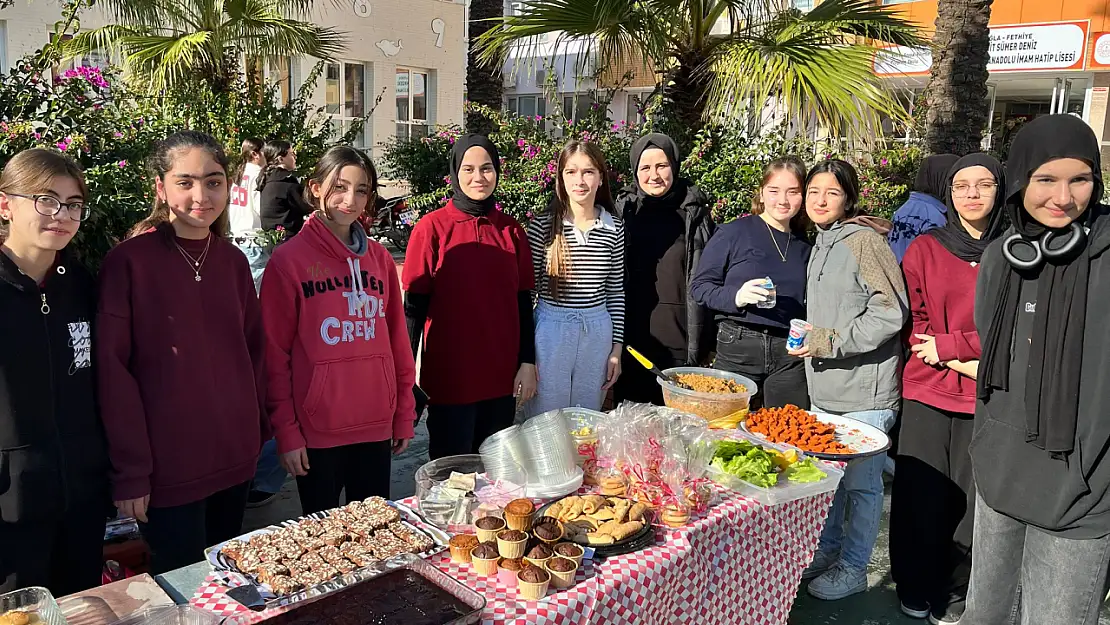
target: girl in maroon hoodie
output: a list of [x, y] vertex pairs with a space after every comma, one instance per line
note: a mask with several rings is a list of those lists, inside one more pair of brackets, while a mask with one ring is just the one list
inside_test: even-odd
[[108, 435], [115, 503], [122, 513], [136, 518], [153, 553], [152, 567], [157, 574], [193, 563], [202, 557], [203, 549], [240, 533], [250, 483], [262, 443], [269, 438], [265, 409], [264, 331], [247, 258], [227, 239], [228, 157], [212, 136], [183, 130], [158, 143], [150, 162], [155, 179], [156, 202], [152, 214], [134, 229], [134, 236], [113, 249], [104, 260], [100, 273], [96, 359], [101, 413]]
[[299, 495], [305, 515], [339, 506], [340, 493], [345, 487], [348, 502], [375, 495], [389, 497], [391, 453], [402, 453], [413, 435], [415, 417], [415, 366], [409, 343], [397, 271], [390, 253], [380, 244], [369, 241], [358, 220], [377, 191], [377, 174], [367, 155], [350, 147], [333, 147], [320, 160], [306, 185], [306, 199], [315, 209], [298, 235], [276, 249], [263, 279], [261, 294], [268, 346], [268, 404], [284, 468], [297, 477]]
[[978, 264], [987, 245], [1005, 230], [1003, 205], [1004, 169], [997, 160], [987, 154], [971, 154], [958, 160], [946, 177], [947, 224], [913, 240], [902, 261], [910, 297], [914, 355], [905, 365], [903, 379], [903, 413], [892, 498], [890, 550], [892, 570], [904, 614], [918, 618], [930, 617], [932, 623], [955, 623], [962, 612], [969, 578], [974, 499], [969, 453], [976, 394], [975, 366], [980, 356], [980, 342], [973, 317]]

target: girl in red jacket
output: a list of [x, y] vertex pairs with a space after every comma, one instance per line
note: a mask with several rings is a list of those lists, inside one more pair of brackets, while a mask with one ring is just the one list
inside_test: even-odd
[[299, 234], [275, 250], [263, 279], [261, 294], [267, 339], [268, 405], [284, 468], [296, 477], [304, 514], [335, 508], [345, 487], [348, 501], [389, 495], [391, 454], [403, 452], [413, 435], [415, 416], [415, 366], [409, 343], [397, 271], [391, 255], [381, 244], [370, 241], [357, 221], [377, 192], [377, 174], [367, 155], [349, 147], [333, 147], [320, 160], [306, 185], [305, 199], [315, 208]]
[[976, 396], [975, 371], [980, 354], [980, 343], [973, 316], [978, 266], [985, 248], [1005, 230], [1003, 205], [1004, 169], [996, 159], [980, 152], [958, 159], [946, 176], [947, 224], [913, 240], [902, 261], [910, 298], [914, 355], [905, 365], [903, 379], [903, 411], [896, 473], [892, 493], [890, 550], [892, 570], [904, 614], [918, 618], [930, 617], [933, 623], [955, 623], [962, 612], [970, 574], [974, 492], [969, 451]]

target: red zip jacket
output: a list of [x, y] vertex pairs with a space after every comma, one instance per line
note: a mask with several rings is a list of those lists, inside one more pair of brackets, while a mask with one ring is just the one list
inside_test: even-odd
[[[964, 361], [977, 360], [980, 356], [980, 343], [973, 316], [978, 266], [962, 260], [948, 251], [931, 235], [922, 235], [911, 243], [902, 262], [908, 288], [913, 334], [935, 335], [938, 356], [942, 362], [953, 360]], [[903, 397], [944, 410], [970, 414], [975, 412], [976, 381], [947, 367], [927, 365], [915, 355], [907, 360], [904, 371]], [[910, 336], [911, 345], [922, 342]]]
[[323, 448], [412, 437], [416, 414], [412, 387], [415, 381], [415, 366], [409, 343], [397, 271], [391, 255], [382, 245], [369, 240], [366, 253], [358, 257], [329, 231], [321, 219], [311, 215], [299, 234], [276, 248], [266, 269], [260, 290], [267, 341], [268, 407], [281, 454], [304, 447]]

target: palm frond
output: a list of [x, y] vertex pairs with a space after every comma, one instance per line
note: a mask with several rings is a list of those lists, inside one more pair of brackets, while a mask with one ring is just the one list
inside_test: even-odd
[[157, 90], [183, 82], [192, 75], [201, 67], [214, 68], [219, 60], [221, 50], [212, 45], [212, 36], [210, 32], [205, 31], [175, 36], [164, 36], [154, 35], [127, 37], [120, 40], [125, 53], [126, 65], [131, 72], [148, 77], [152, 89]]
[[861, 37], [875, 41], [900, 46], [919, 47], [928, 46], [928, 41], [922, 35], [917, 26], [899, 17], [886, 8], [868, 0], [824, 0], [818, 4], [809, 12], [801, 16], [800, 23], [813, 25], [822, 30]]
[[150, 34], [150, 30], [140, 27], [133, 27], [115, 24], [102, 27], [79, 31], [72, 38], [61, 43], [61, 51], [64, 58], [70, 58], [80, 55], [86, 55], [98, 51], [108, 51], [114, 56], [120, 56], [123, 51], [121, 41], [125, 39]]
[[310, 22], [290, 18], [283, 10], [286, 0], [227, 0], [229, 20], [227, 26], [229, 39], [233, 40], [248, 53], [282, 56], [306, 55], [331, 60], [344, 50], [348, 43], [348, 36], [334, 28], [318, 26]]

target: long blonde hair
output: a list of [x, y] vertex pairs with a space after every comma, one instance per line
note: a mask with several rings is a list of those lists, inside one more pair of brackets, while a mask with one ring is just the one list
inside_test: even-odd
[[[164, 181], [166, 175], [173, 167], [174, 160], [178, 151], [196, 148], [205, 150], [221, 166], [226, 177], [229, 170], [229, 159], [222, 145], [211, 136], [201, 132], [186, 130], [174, 133], [158, 143], [148, 162], [149, 169], [154, 176]], [[169, 223], [171, 210], [168, 205], [156, 197], [153, 208], [149, 216], [134, 226], [128, 234], [129, 239]], [[225, 238], [229, 235], [229, 216], [227, 211], [223, 210], [210, 227], [210, 231], [218, 237]]]
[[[73, 179], [77, 184], [83, 199], [88, 200], [88, 190], [81, 167], [70, 157], [56, 150], [47, 148], [31, 148], [16, 154], [5, 166], [0, 174], [0, 193], [32, 195], [47, 193], [55, 179], [65, 177]], [[8, 233], [8, 224], [0, 224], [0, 242], [6, 240]]]
[[571, 276], [570, 257], [569, 246], [564, 232], [563, 223], [570, 210], [570, 201], [563, 177], [563, 171], [569, 159], [578, 154], [583, 154], [589, 158], [601, 177], [601, 183], [595, 198], [595, 205], [601, 206], [610, 211], [614, 209], [607, 162], [601, 149], [596, 144], [573, 140], [564, 146], [557, 161], [556, 198], [551, 215], [551, 223], [545, 238], [545, 271], [547, 278], [546, 293], [556, 299]]

